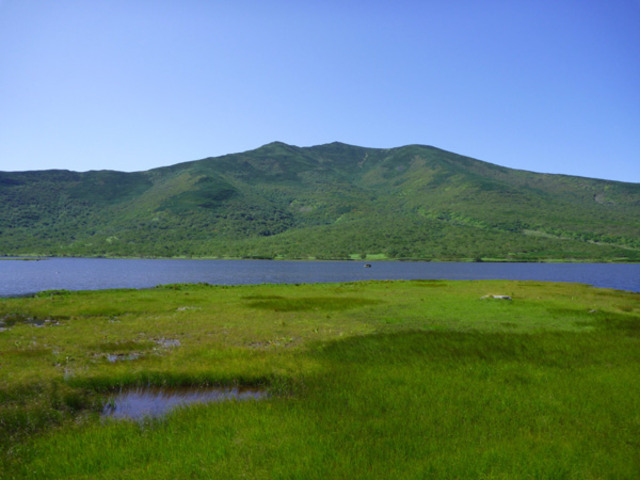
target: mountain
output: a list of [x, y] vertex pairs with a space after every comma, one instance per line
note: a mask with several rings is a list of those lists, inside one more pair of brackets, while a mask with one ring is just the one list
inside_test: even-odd
[[413, 145], [389, 149], [366, 148], [337, 143], [303, 148], [275, 142], [251, 151], [183, 163], [142, 172], [93, 171], [82, 173], [58, 170], [23, 172], [0, 172], [0, 255], [30, 255], [288, 258], [399, 258], [453, 260], [465, 259], [539, 261], [543, 260], [640, 261], [640, 184], [514, 170], [427, 146]]

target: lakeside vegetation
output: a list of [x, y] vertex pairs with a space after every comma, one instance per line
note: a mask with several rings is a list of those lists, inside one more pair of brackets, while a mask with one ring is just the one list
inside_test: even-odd
[[314, 259], [384, 258], [426, 260], [591, 261], [640, 262], [640, 185], [560, 175], [548, 175], [509, 169], [419, 144], [391, 149], [364, 148], [338, 143], [302, 148], [276, 142], [248, 152], [205, 159], [137, 173], [98, 171], [81, 173], [64, 171], [0, 172], [0, 255]]
[[[7, 479], [69, 478], [134, 479], [155, 478], [497, 478], [636, 479], [640, 471], [640, 294], [571, 284], [513, 281], [373, 281], [336, 284], [221, 286], [173, 285], [144, 290], [50, 291], [28, 298], [1, 299], [0, 308], [0, 470]], [[267, 387], [273, 395], [259, 401], [208, 404], [177, 410], [163, 419], [134, 422], [99, 419], [99, 413], [108, 393], [125, 385], [250, 385]]]

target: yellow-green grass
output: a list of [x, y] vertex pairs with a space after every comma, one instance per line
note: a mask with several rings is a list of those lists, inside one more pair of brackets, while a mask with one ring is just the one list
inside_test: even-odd
[[[4, 299], [0, 303], [0, 315], [6, 329], [0, 332], [0, 403], [1, 478], [613, 478], [640, 478], [640, 295], [571, 284], [497, 281], [407, 281], [334, 284], [237, 286], [177, 285], [145, 290], [119, 290], [88, 292], [48, 292], [33, 298]], [[179, 410], [162, 419], [140, 423], [100, 419], [98, 414], [108, 391], [125, 385], [232, 384], [266, 385], [273, 393], [267, 400], [202, 405]], [[491, 295], [509, 295], [512, 300], [496, 299]]]

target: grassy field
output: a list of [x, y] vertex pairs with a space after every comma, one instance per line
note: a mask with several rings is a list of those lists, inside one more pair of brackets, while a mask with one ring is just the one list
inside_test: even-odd
[[[571, 284], [497, 281], [405, 281], [309, 285], [273, 285], [241, 286], [177, 285], [145, 290], [118, 290], [87, 292], [46, 292], [33, 298], [0, 299], [0, 479], [317, 478], [640, 479], [640, 295]], [[263, 385], [271, 391], [269, 399], [201, 405], [180, 409], [160, 419], [137, 422], [99, 418], [109, 392], [128, 385], [195, 385]], [[508, 294], [510, 300], [490, 297]]]

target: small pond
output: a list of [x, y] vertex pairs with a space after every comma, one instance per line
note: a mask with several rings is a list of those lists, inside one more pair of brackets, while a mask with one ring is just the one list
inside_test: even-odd
[[256, 388], [244, 387], [140, 387], [122, 391], [112, 396], [103, 409], [102, 416], [111, 418], [140, 420], [146, 417], [156, 418], [165, 415], [170, 411], [176, 408], [198, 403], [218, 402], [232, 400], [240, 401], [245, 400], [258, 400], [267, 397], [267, 390]]

